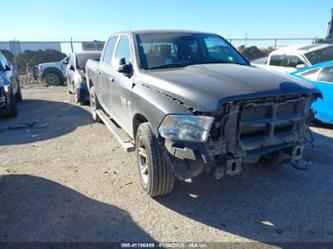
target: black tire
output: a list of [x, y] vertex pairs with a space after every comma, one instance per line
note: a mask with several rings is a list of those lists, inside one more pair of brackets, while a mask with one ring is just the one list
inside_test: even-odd
[[15, 96], [16, 100], [16, 102], [22, 102], [23, 98], [22, 97], [22, 93], [20, 87], [19, 89]]
[[74, 94], [73, 92], [75, 103], [77, 104], [81, 104], [79, 93], [76, 91], [78, 91], [77, 88], [76, 89], [74, 85]]
[[[142, 123], [138, 128], [136, 139], [136, 151], [137, 161], [141, 185], [145, 193], [151, 197], [155, 197], [169, 194], [173, 190], [174, 182], [174, 178], [171, 170], [168, 166], [164, 159], [164, 156], [162, 151], [158, 144], [157, 140], [152, 132], [150, 127], [148, 123]], [[147, 166], [146, 175], [142, 172]], [[146, 156], [143, 155], [145, 151]], [[145, 157], [146, 162], [143, 161]]]
[[[73, 92], [69, 83], [66, 85], [68, 86], [68, 90], [69, 94], [73, 94]], [[68, 83], [68, 80], [67, 81]]]
[[61, 80], [58, 74], [50, 72], [49, 74], [48, 72], [44, 78], [44, 80], [47, 85], [56, 86], [61, 85]]
[[92, 117], [95, 122], [101, 122], [101, 120], [97, 114], [96, 110], [101, 109], [101, 108], [100, 104], [96, 95], [94, 87], [91, 87], [90, 92], [90, 105], [91, 109]]
[[16, 98], [12, 91], [11, 90], [9, 95], [10, 97], [10, 103], [9, 112], [7, 116], [10, 117], [16, 117], [17, 115], [17, 103]]

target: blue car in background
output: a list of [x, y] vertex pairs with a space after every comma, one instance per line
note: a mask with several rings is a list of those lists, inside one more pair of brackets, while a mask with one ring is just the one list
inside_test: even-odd
[[316, 86], [322, 92], [323, 98], [318, 100], [313, 104], [312, 108], [315, 112], [315, 118], [324, 123], [333, 124], [333, 61], [326, 62], [307, 67], [291, 73], [291, 75], [308, 80]]

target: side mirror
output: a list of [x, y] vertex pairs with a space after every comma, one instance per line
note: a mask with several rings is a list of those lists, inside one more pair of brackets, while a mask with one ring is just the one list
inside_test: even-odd
[[63, 59], [62, 63], [63, 61], [63, 64], [67, 65], [69, 62], [69, 57], [65, 57], [67, 58]]
[[130, 76], [132, 74], [133, 68], [132, 64], [126, 64], [126, 62], [125, 58], [121, 58], [119, 61], [118, 72], [122, 73], [127, 76]]
[[75, 71], [75, 69], [73, 65], [70, 65], [69, 70], [74, 71]]
[[5, 71], [11, 71], [11, 70], [10, 66], [6, 65], [5, 64], [5, 69], [4, 67]]
[[297, 66], [296, 64], [296, 69], [300, 69], [305, 68], [305, 64], [298, 64]]

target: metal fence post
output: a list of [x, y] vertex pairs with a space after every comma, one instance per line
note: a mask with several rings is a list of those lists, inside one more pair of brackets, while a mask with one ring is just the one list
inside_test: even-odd
[[73, 47], [73, 45], [72, 36], [70, 41], [71, 49], [72, 54], [74, 52]]

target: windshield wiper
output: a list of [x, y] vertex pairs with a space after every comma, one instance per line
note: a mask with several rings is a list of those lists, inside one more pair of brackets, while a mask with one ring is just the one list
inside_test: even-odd
[[249, 65], [247, 64], [246, 64], [238, 62], [221, 61], [220, 61], [208, 61], [204, 62], [196, 63], [198, 64], [230, 64], [245, 65]]
[[165, 64], [157, 66], [155, 66], [148, 69], [157, 69], [170, 68], [185, 67], [191, 64], [179, 63], [173, 63], [171, 64]]

